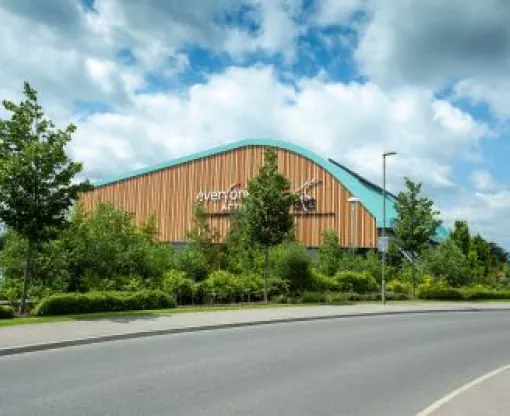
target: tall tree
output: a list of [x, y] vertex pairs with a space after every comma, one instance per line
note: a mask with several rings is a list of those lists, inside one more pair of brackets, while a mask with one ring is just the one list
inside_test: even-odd
[[467, 222], [462, 220], [456, 220], [454, 224], [454, 228], [450, 235], [451, 238], [462, 251], [465, 256], [468, 256], [469, 254], [471, 239], [469, 228]]
[[[397, 244], [403, 249], [415, 256], [420, 256], [425, 249], [429, 246], [431, 239], [435, 234], [437, 229], [441, 222], [437, 217], [440, 212], [434, 209], [434, 202], [428, 198], [420, 196], [422, 183], [413, 182], [410, 178], [405, 177], [405, 189], [398, 194], [396, 206], [397, 216], [395, 223], [393, 227]], [[413, 266], [412, 273], [412, 293], [414, 298], [415, 288], [415, 269]]]
[[264, 156], [264, 164], [257, 174], [248, 184], [248, 195], [244, 200], [242, 209], [244, 226], [247, 238], [264, 249], [264, 301], [267, 302], [267, 280], [269, 251], [271, 247], [279, 244], [292, 235], [294, 228], [294, 222], [290, 210], [297, 201], [297, 196], [290, 192], [290, 181], [284, 176], [278, 172], [277, 155], [274, 149], [266, 148]]
[[434, 202], [429, 198], [420, 196], [422, 183], [417, 183], [406, 177], [405, 180], [405, 190], [398, 194], [396, 206], [397, 216], [394, 226], [394, 231], [396, 239], [402, 248], [419, 256], [428, 245], [441, 222], [437, 217], [440, 212], [434, 209]]
[[24, 266], [23, 292], [21, 302], [21, 313], [25, 313], [26, 297], [32, 265], [32, 255], [38, 244], [50, 238], [53, 233], [65, 226], [67, 210], [84, 190], [89, 188], [88, 182], [77, 183], [72, 181], [82, 169], [82, 164], [70, 160], [65, 151], [65, 147], [77, 128], [71, 124], [64, 130], [58, 129], [45, 115], [37, 99], [37, 92], [25, 81], [24, 86], [25, 100], [18, 104], [8, 101], [3, 101], [3, 105], [10, 118], [0, 120], [0, 220], [26, 239], [28, 243], [25, 255]]

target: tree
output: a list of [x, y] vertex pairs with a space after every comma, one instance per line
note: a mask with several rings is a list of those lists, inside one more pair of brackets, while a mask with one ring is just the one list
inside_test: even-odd
[[450, 237], [439, 245], [424, 252], [423, 259], [423, 267], [426, 272], [437, 278], [444, 278], [449, 285], [453, 287], [458, 287], [469, 283], [470, 275], [470, 265], [468, 260], [454, 241]]
[[288, 179], [278, 172], [277, 155], [274, 149], [267, 148], [264, 155], [264, 164], [255, 177], [248, 182], [248, 195], [244, 200], [242, 211], [244, 225], [247, 238], [264, 249], [264, 301], [267, 302], [267, 282], [269, 249], [273, 246], [277, 245], [292, 236], [294, 228], [294, 221], [289, 209], [297, 202], [297, 195], [290, 193], [290, 183]]
[[332, 230], [328, 230], [323, 233], [323, 240], [322, 244], [319, 248], [319, 252], [318, 267], [320, 272], [327, 276], [334, 276], [338, 269], [339, 265], [339, 261], [343, 255], [343, 251], [338, 234]]
[[424, 197], [420, 197], [421, 187], [421, 183], [416, 183], [406, 177], [405, 182], [406, 189], [398, 194], [396, 205], [397, 216], [394, 226], [394, 231], [396, 239], [402, 248], [416, 255], [420, 255], [424, 249], [428, 246], [437, 229], [441, 222], [437, 217], [439, 215], [439, 211], [433, 209], [434, 202], [428, 198]]
[[[410, 178], [406, 177], [405, 182], [406, 189], [398, 194], [396, 205], [397, 217], [393, 228], [396, 240], [400, 247], [415, 256], [420, 256], [425, 249], [429, 246], [431, 239], [435, 234], [437, 227], [442, 223], [437, 217], [440, 212], [433, 209], [433, 201], [425, 197], [420, 197], [421, 187], [421, 183], [413, 182]], [[415, 270], [413, 267], [412, 272], [412, 292], [414, 297], [415, 289]]]
[[462, 251], [465, 256], [469, 255], [470, 246], [471, 238], [469, 228], [467, 222], [462, 220], [456, 220], [454, 224], [454, 228], [450, 235], [452, 240]]
[[67, 211], [81, 193], [90, 188], [88, 182], [73, 182], [74, 178], [82, 169], [82, 164], [70, 160], [65, 151], [66, 146], [76, 129], [75, 125], [69, 124], [65, 130], [57, 129], [52, 121], [47, 118], [37, 100], [37, 92], [25, 81], [24, 86], [25, 101], [18, 104], [8, 101], [3, 101], [3, 106], [10, 115], [10, 119], [0, 119], [0, 220], [27, 240], [27, 246], [24, 262], [23, 292], [21, 302], [20, 312], [25, 313], [27, 291], [32, 270], [32, 254], [40, 243], [46, 241], [58, 230], [65, 226]]

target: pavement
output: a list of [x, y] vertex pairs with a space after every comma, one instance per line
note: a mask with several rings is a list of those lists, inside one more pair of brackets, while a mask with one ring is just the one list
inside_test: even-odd
[[[440, 406], [432, 409], [434, 415], [509, 414], [508, 398], [503, 394], [510, 388], [508, 371], [492, 372], [510, 363], [510, 312], [494, 310], [481, 313], [464, 309], [462, 313], [406, 313], [394, 315], [376, 315], [376, 305], [361, 305], [352, 310], [348, 307], [328, 308], [290, 308], [283, 311], [255, 310], [252, 319], [279, 319], [285, 317], [308, 317], [313, 314], [334, 315], [346, 310], [342, 319], [324, 319], [228, 328], [130, 339], [4, 356], [0, 357], [0, 415], [143, 415], [327, 415], [409, 416], [418, 414], [440, 400]], [[26, 331], [63, 327], [59, 324], [27, 325]], [[223, 312], [214, 312], [203, 318], [217, 322]], [[434, 310], [447, 309], [445, 305], [434, 305]], [[4, 328], [0, 337], [4, 343], [6, 333]], [[355, 310], [366, 315], [354, 316]], [[167, 317], [185, 319], [183, 315]]]
[[0, 356], [42, 350], [131, 338], [161, 335], [176, 333], [217, 329], [243, 326], [323, 319], [330, 319], [355, 316], [390, 314], [481, 311], [494, 310], [510, 310], [510, 303], [432, 303], [418, 302], [416, 303], [388, 304], [362, 304], [335, 306], [284, 307], [231, 310], [208, 312], [182, 313], [155, 316], [151, 315], [140, 316], [68, 321], [0, 327]]

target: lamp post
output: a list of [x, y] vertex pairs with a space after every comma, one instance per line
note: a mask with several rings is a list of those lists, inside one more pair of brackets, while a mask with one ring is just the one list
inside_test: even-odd
[[383, 223], [382, 234], [383, 244], [386, 244], [382, 251], [382, 273], [381, 296], [382, 302], [384, 305], [386, 301], [385, 294], [385, 271], [386, 251], [388, 246], [384, 240], [386, 239], [386, 157], [392, 156], [398, 154], [394, 151], [384, 152], [382, 156], [383, 158]]
[[348, 199], [351, 209], [351, 234], [350, 238], [351, 252], [352, 256], [354, 256], [355, 250], [355, 213], [356, 203], [359, 202], [359, 199], [355, 197], [352, 197]]

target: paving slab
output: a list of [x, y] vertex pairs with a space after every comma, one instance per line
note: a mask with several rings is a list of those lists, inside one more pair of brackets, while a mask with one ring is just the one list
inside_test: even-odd
[[12, 326], [0, 328], [0, 355], [4, 355], [112, 340], [193, 331], [297, 321], [340, 318], [370, 315], [414, 313], [454, 312], [494, 310], [510, 311], [510, 303], [406, 303], [404, 304], [362, 304], [335, 306], [311, 306], [230, 310], [207, 312], [195, 312], [153, 316], [154, 315], [111, 318], [98, 318], [87, 320], [68, 321]]

